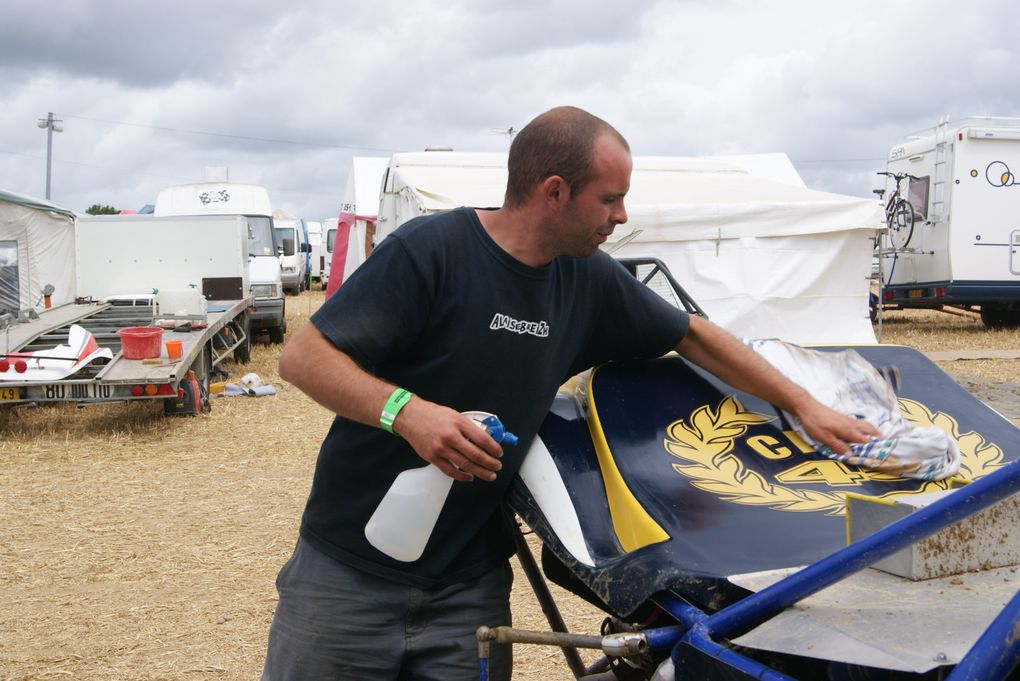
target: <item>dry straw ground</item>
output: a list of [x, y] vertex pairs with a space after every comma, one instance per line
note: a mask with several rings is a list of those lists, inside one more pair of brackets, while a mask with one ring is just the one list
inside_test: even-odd
[[[164, 418], [153, 403], [135, 403], [79, 409], [57, 406], [0, 411], [0, 603], [0, 678], [4, 681], [66, 678], [95, 680], [126, 679], [218, 680], [259, 678], [268, 626], [275, 605], [274, 576], [292, 549], [319, 442], [329, 426], [330, 415], [277, 377], [278, 347], [259, 344], [246, 368], [227, 366], [234, 377], [251, 370], [280, 389], [274, 397], [216, 399], [212, 414], [191, 418]], [[884, 319], [885, 340], [926, 349], [1018, 349], [1017, 331], [987, 332], [974, 317], [927, 313], [892, 313]], [[1016, 360], [943, 362], [947, 372], [1014, 396], [1018, 378]], [[556, 649], [518, 646], [515, 679], [572, 679]], [[595, 609], [556, 590], [570, 628], [595, 634], [603, 616]], [[518, 627], [546, 629], [525, 579], [519, 573], [512, 602]], [[296, 329], [322, 301], [322, 293], [314, 291], [289, 299], [290, 329]]]

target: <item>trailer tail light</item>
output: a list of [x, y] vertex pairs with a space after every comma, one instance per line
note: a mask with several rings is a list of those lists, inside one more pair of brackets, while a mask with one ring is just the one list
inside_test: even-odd
[[10, 362], [6, 359], [0, 359], [0, 373], [7, 372], [10, 367]]
[[27, 363], [24, 359], [19, 359], [14, 362], [14, 368], [17, 373], [25, 373], [27, 370]]
[[946, 297], [945, 296], [945, 288], [943, 287], [937, 287], [935, 290], [935, 297], [942, 298]]
[[883, 302], [891, 302], [894, 297], [894, 293], [891, 289], [886, 289], [883, 293]]
[[150, 396], [155, 396], [157, 393], [157, 386], [153, 384], [149, 384], [144, 386], [144, 391], [145, 395]]
[[325, 267], [325, 258], [324, 256], [320, 256], [320, 270], [323, 270]]
[[173, 396], [176, 394], [174, 389], [172, 385], [167, 384], [163, 384], [158, 387], [157, 394], [161, 396]]
[[143, 386], [139, 385], [133, 385], [130, 390], [132, 396], [136, 397], [140, 397], [144, 394], [144, 390]]

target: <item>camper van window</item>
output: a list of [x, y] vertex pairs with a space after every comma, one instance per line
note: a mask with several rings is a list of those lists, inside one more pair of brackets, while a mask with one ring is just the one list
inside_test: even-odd
[[295, 236], [296, 230], [293, 228], [282, 227], [284, 228], [276, 228], [277, 243], [281, 244], [284, 250], [283, 254], [286, 256], [291, 256], [295, 255]]
[[7, 312], [16, 312], [20, 307], [20, 287], [18, 267], [18, 258], [17, 241], [12, 240], [8, 241], [0, 241], [0, 314]]
[[253, 256], [276, 256], [276, 249], [271, 218], [264, 216], [246, 216], [248, 221], [249, 231], [249, 254]]
[[912, 206], [918, 219], [923, 220], [927, 220], [929, 188], [930, 177], [926, 176], [915, 180], [911, 179], [908, 188], [908, 199]]
[[336, 235], [337, 229], [331, 229], [327, 231], [327, 252], [332, 253], [334, 249]]

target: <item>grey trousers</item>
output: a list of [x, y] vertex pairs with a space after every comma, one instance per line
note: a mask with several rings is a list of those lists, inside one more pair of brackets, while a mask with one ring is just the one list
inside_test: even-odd
[[[301, 540], [276, 580], [279, 600], [270, 631], [262, 681], [475, 681], [480, 677], [475, 630], [480, 626], [511, 625], [509, 598], [513, 575], [508, 563], [477, 579], [431, 591], [398, 584], [355, 569], [331, 559]], [[508, 681], [511, 677], [511, 652], [508, 645], [492, 645], [489, 672], [491, 680]]]

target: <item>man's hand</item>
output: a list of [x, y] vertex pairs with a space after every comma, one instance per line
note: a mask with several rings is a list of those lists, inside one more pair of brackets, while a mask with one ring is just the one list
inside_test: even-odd
[[827, 407], [805, 394], [804, 404], [792, 411], [800, 421], [805, 432], [814, 440], [827, 446], [839, 455], [849, 454], [851, 444], [869, 442], [872, 437], [882, 437], [876, 427], [866, 421], [846, 416]]
[[476, 477], [488, 481], [494, 481], [501, 466], [502, 449], [483, 428], [479, 427], [472, 419], [452, 409], [425, 400], [415, 396], [400, 412], [393, 426], [394, 432], [405, 439], [422, 459], [433, 464], [445, 474], [459, 481], [470, 481]]
[[849, 443], [866, 443], [872, 436], [879, 437], [880, 433], [873, 425], [841, 414], [827, 407], [810, 396], [802, 387], [795, 385], [764, 359], [733, 336], [711, 322], [692, 315], [687, 335], [675, 349], [680, 355], [709, 371], [733, 387], [758, 396], [793, 414], [800, 420], [805, 431], [815, 440], [829, 447], [838, 454], [847, 454], [850, 450]]

